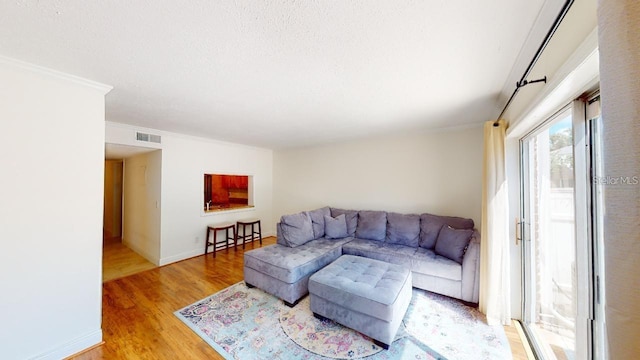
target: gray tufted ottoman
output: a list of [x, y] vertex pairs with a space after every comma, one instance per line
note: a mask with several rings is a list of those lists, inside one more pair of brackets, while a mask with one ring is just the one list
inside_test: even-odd
[[363, 257], [344, 255], [311, 276], [309, 280], [310, 306], [315, 316], [321, 318], [328, 318], [368, 336], [374, 340], [376, 344], [386, 349], [392, 343], [412, 297], [412, 286], [411, 271], [401, 266]]

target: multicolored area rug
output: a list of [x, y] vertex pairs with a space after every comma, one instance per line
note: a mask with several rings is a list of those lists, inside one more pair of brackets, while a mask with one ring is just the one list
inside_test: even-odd
[[511, 359], [511, 351], [502, 327], [487, 325], [483, 314], [453, 299], [414, 288], [412, 300], [395, 340], [388, 351], [376, 346], [369, 338], [329, 320], [317, 320], [310, 311], [308, 296], [293, 308], [287, 307], [278, 299], [256, 288], [249, 289], [241, 282], [174, 313], [178, 317], [226, 359], [349, 359], [364, 358], [373, 360], [394, 359]]

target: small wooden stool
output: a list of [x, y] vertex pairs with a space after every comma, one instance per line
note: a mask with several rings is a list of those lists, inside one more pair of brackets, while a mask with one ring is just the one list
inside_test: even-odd
[[[247, 239], [253, 240], [257, 234], [261, 245], [262, 245], [261, 224], [260, 219], [253, 219], [251, 220], [237, 221], [236, 225], [237, 229], [236, 244], [239, 239], [242, 239], [243, 243], [243, 249], [245, 248], [245, 244]], [[250, 234], [246, 234], [246, 227], [251, 225], [251, 230]], [[257, 225], [258, 230], [255, 232], [255, 225]], [[242, 229], [242, 235], [240, 235], [240, 229]]]
[[[208, 225], [205, 241], [205, 255], [207, 255], [209, 246], [213, 246], [213, 256], [216, 257], [217, 243], [217, 235], [218, 231], [225, 231], [225, 241], [228, 251], [229, 245], [229, 240], [232, 240], [234, 245], [234, 250], [237, 250], [236, 245], [236, 228], [234, 223], [228, 223], [230, 224], [212, 225]], [[209, 241], [210, 231], [213, 231], [213, 243]], [[229, 230], [232, 230], [233, 237], [229, 236]]]

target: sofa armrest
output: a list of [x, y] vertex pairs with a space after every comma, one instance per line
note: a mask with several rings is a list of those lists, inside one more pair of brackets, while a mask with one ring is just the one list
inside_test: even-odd
[[480, 266], [480, 233], [475, 229], [464, 256], [462, 264], [462, 283], [461, 294], [462, 300], [474, 303], [478, 303], [479, 299], [479, 288]]
[[276, 225], [276, 232], [277, 244], [278, 244], [289, 247], [289, 246], [284, 238], [282, 234], [281, 224], [279, 221]]

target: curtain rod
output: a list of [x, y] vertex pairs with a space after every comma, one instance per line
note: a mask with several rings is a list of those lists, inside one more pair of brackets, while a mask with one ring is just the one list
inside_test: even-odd
[[502, 117], [516, 95], [520, 88], [533, 83], [542, 82], [546, 82], [547, 78], [539, 79], [530, 81], [526, 80], [535, 65], [562, 21], [574, 2], [574, 0], [567, 0], [563, 6], [555, 20], [529, 64], [522, 76], [520, 80], [516, 83], [516, 87], [493, 125], [498, 127], [498, 122]]

